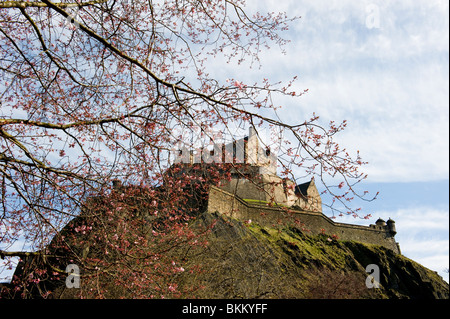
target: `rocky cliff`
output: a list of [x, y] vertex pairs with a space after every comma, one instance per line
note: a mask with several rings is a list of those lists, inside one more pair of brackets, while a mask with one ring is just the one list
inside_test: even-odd
[[[205, 274], [201, 279], [206, 288], [201, 292], [201, 297], [214, 298], [361, 298], [449, 298], [449, 285], [436, 273], [407, 258], [381, 246], [371, 245], [350, 241], [337, 241], [327, 234], [311, 236], [294, 227], [277, 228], [263, 227], [255, 223], [244, 223], [214, 214], [207, 214], [203, 218], [217, 220], [207, 253], [201, 257], [201, 261], [209, 265], [215, 271]], [[379, 266], [379, 288], [367, 288], [366, 281], [369, 274], [365, 268], [371, 264]]]
[[[407, 258], [381, 246], [371, 245], [348, 241], [338, 241], [325, 234], [311, 236], [292, 226], [264, 227], [254, 222], [243, 222], [215, 213], [202, 213], [190, 226], [194, 228], [214, 224], [212, 231], [207, 234], [208, 245], [195, 249], [186, 249], [181, 246], [169, 253], [178, 260], [182, 260], [184, 269], [202, 269], [196, 272], [186, 271], [175, 275], [167, 274], [181, 291], [184, 287], [198, 287], [189, 291], [188, 297], [209, 298], [361, 298], [425, 298], [430, 299], [449, 298], [449, 285], [436, 273]], [[66, 288], [64, 278], [59, 277], [55, 279], [38, 280], [26, 288], [32, 297], [40, 297], [45, 290], [52, 292], [46, 296], [56, 298], [79, 298], [79, 290]], [[111, 298], [123, 297], [128, 298], [137, 297], [132, 289], [120, 290], [112, 283], [105, 279], [102, 285], [106, 297]], [[379, 268], [379, 288], [368, 288], [366, 284], [368, 274], [365, 267], [371, 264]], [[20, 263], [15, 275], [24, 277], [33, 272], [33, 260], [27, 260]], [[63, 233], [67, 237], [74, 224], [81, 222], [77, 219], [67, 226]], [[5, 289], [4, 297], [20, 297], [19, 293], [7, 294]], [[97, 252], [85, 252], [84, 248], [79, 250], [86, 254], [97, 254], [95, 258], [102, 258]], [[60, 268], [69, 260], [59, 258]]]

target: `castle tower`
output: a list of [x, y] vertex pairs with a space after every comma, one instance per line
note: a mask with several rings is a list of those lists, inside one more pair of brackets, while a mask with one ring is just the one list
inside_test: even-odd
[[232, 177], [231, 181], [225, 182], [220, 188], [245, 200], [254, 201], [258, 201], [262, 203], [272, 203], [290, 207], [294, 206], [305, 211], [322, 212], [322, 204], [320, 196], [313, 179], [309, 182], [297, 185], [291, 180], [277, 176], [277, 156], [269, 147], [262, 142], [254, 128], [250, 126], [248, 136], [238, 140], [233, 141], [227, 144], [215, 144], [212, 150], [202, 149], [194, 151], [183, 148], [175, 152], [175, 163], [196, 164], [231, 163], [235, 164], [231, 170]]
[[386, 225], [386, 223], [383, 219], [379, 218], [375, 223], [375, 225], [382, 227], [385, 227]]
[[263, 146], [258, 137], [256, 130], [250, 126], [248, 136], [238, 140], [225, 144], [214, 144], [212, 151], [205, 148], [195, 150], [191, 150], [183, 146], [173, 154], [175, 164], [180, 163], [190, 164], [201, 163], [223, 163], [248, 164], [256, 169], [252, 170], [258, 174], [269, 174], [276, 175], [277, 165], [277, 156], [271, 152], [270, 148]]
[[390, 218], [389, 219], [387, 222], [387, 226], [388, 230], [392, 236], [392, 237], [396, 235], [397, 231], [396, 232], [395, 221]]
[[[248, 137], [244, 138], [242, 142], [244, 143], [245, 153], [245, 163], [259, 168], [258, 171], [259, 174], [269, 174], [276, 175], [277, 165], [277, 158], [276, 154], [272, 153], [268, 146], [263, 146], [259, 139], [255, 129], [252, 127], [250, 127]], [[239, 141], [236, 142], [239, 143]]]
[[[286, 178], [282, 178], [276, 175], [277, 169], [277, 156], [265, 145], [261, 141], [258, 136], [256, 131], [251, 127], [249, 130], [249, 135], [243, 139], [233, 142], [236, 147], [244, 145], [244, 163], [251, 167], [251, 178], [245, 178], [239, 174], [235, 174], [234, 178], [220, 188], [251, 202], [258, 201], [262, 203], [272, 203], [290, 207], [294, 206], [306, 211], [322, 212], [322, 204], [320, 196], [313, 179], [306, 183], [297, 185], [292, 181]], [[225, 146], [225, 149], [231, 149], [231, 143]]]

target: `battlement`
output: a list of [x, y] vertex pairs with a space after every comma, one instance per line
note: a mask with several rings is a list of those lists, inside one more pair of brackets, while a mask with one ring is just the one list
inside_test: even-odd
[[238, 140], [225, 144], [212, 144], [209, 148], [205, 147], [196, 149], [189, 149], [183, 146], [174, 153], [174, 164], [196, 164], [200, 163], [205, 164], [210, 164], [214, 163], [219, 164], [227, 163], [236, 164], [247, 164], [253, 167], [256, 174], [267, 174], [276, 175], [277, 167], [277, 156], [271, 152], [270, 147], [263, 147], [254, 129], [250, 127], [248, 136]]
[[291, 223], [294, 225], [303, 225], [302, 227], [307, 233], [314, 234], [318, 234], [325, 233], [331, 236], [334, 235], [340, 240], [354, 241], [383, 246], [399, 254], [401, 253], [399, 245], [394, 238], [396, 232], [392, 220], [391, 226], [385, 225], [376, 225], [364, 226], [335, 222], [320, 212], [303, 210], [295, 208], [286, 209], [279, 206], [270, 206], [263, 202], [249, 201], [243, 199], [236, 195], [218, 187], [211, 186], [209, 192], [207, 210], [212, 213], [216, 212], [244, 221], [250, 221], [259, 223], [260, 225], [272, 227], [281, 223]]

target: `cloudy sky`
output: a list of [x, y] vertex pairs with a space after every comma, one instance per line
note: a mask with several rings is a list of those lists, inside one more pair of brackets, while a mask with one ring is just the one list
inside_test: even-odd
[[351, 217], [337, 221], [368, 224], [380, 217], [386, 220], [390, 217], [396, 221], [398, 234], [396, 238], [404, 255], [437, 272], [448, 281], [448, 274], [443, 271], [449, 267], [449, 39], [449, 1], [335, 1], [263, 0], [257, 5], [260, 10], [283, 11], [302, 17], [291, 26], [288, 37], [292, 42], [286, 47], [287, 53], [284, 57], [275, 49], [264, 53], [262, 68], [254, 73], [282, 80], [298, 75], [297, 90], [309, 89], [308, 93], [299, 99], [278, 101], [283, 106], [282, 119], [302, 122], [315, 111], [324, 122], [348, 120], [348, 126], [338, 139], [341, 145], [352, 151], [360, 150], [363, 159], [370, 163], [364, 169], [369, 175], [364, 187], [372, 192], [380, 191], [379, 199], [363, 205], [363, 211], [373, 214], [373, 220], [358, 220]]

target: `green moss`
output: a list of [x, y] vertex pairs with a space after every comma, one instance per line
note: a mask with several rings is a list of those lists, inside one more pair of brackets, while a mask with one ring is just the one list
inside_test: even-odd
[[340, 248], [339, 243], [335, 241], [331, 242], [319, 235], [313, 236], [307, 235], [295, 228], [277, 229], [269, 227], [263, 227], [253, 222], [249, 229], [256, 234], [263, 237], [271, 243], [272, 247], [278, 251], [288, 255], [296, 264], [306, 266], [311, 263], [329, 268], [345, 268], [346, 262], [346, 252], [335, 248]]
[[[358, 286], [359, 292], [371, 298], [408, 298], [417, 296], [427, 298], [440, 298], [448, 296], [448, 287], [438, 275], [415, 262], [382, 246], [351, 241], [343, 241], [335, 240], [326, 234], [312, 235], [302, 231], [296, 227], [280, 226], [269, 227], [253, 222], [249, 224], [240, 223], [252, 234], [251, 236], [270, 250], [276, 259], [276, 264], [269, 272], [274, 271], [282, 275], [292, 285], [292, 289], [297, 289], [299, 297], [305, 285], [309, 287], [314, 282], [320, 281], [333, 283], [337, 280], [352, 281], [354, 285]], [[366, 267], [370, 264], [379, 265], [382, 289], [368, 291], [364, 284], [367, 277]], [[324, 285], [316, 289], [325, 289]]]

